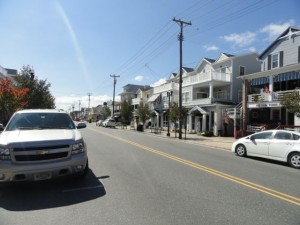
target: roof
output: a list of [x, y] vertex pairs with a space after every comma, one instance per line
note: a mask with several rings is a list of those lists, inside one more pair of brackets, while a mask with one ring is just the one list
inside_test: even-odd
[[276, 39], [260, 54], [258, 58], [261, 59], [278, 41], [286, 37], [292, 36], [293, 34], [297, 32], [297, 33], [300, 32], [300, 28], [295, 27], [291, 27], [291, 26], [289, 27]]
[[217, 60], [213, 59], [207, 58], [202, 58], [205, 60], [209, 62], [209, 63], [213, 63]]

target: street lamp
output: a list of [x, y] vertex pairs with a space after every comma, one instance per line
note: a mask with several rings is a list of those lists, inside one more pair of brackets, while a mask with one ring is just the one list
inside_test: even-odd
[[168, 103], [168, 108], [169, 106], [168, 113], [168, 130], [167, 135], [169, 138], [170, 134], [170, 98], [172, 95], [172, 91], [168, 92], [167, 91]]

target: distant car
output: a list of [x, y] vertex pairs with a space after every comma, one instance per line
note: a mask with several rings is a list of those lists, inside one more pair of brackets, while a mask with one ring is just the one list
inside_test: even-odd
[[300, 169], [300, 133], [291, 131], [283, 130], [265, 130], [267, 131], [258, 132], [248, 136], [239, 139], [233, 143], [231, 151], [235, 153], [239, 156], [252, 156], [270, 159], [285, 162], [289, 164], [290, 166], [295, 168]]
[[115, 127], [115, 123], [116, 123], [114, 119], [110, 118], [106, 119], [103, 123], [103, 125], [104, 127], [108, 127], [112, 128], [113, 127], [114, 128]]
[[87, 124], [78, 122], [76, 126], [68, 113], [58, 110], [45, 109], [41, 110], [24, 110], [16, 112], [11, 118], [4, 130], [0, 136], [0, 182], [33, 181], [45, 180], [72, 175], [77, 175], [82, 178], [87, 174], [89, 169], [88, 165], [87, 148], [83, 138], [78, 129], [85, 128]]
[[99, 120], [96, 122], [96, 126], [102, 126], [103, 122], [103, 120]]

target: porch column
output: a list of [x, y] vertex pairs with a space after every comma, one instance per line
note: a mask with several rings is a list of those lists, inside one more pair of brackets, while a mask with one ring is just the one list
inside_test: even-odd
[[160, 127], [163, 128], [163, 113], [161, 113], [160, 118]]
[[192, 132], [192, 116], [190, 113], [188, 116], [188, 131], [191, 132]]
[[204, 133], [207, 129], [206, 128], [206, 116], [207, 118], [206, 114], [203, 114], [203, 119], [202, 126], [202, 130]]
[[273, 76], [269, 76], [269, 89], [270, 93], [269, 97], [269, 101], [273, 101], [273, 93], [274, 93], [273, 91], [274, 87], [273, 89], [274, 84], [273, 86], [274, 83], [273, 80]]
[[214, 84], [210, 83], [209, 88], [209, 93], [210, 103], [212, 103], [213, 97], [213, 85]]

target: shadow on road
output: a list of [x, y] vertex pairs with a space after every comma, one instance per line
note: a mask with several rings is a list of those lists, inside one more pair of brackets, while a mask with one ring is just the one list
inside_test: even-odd
[[[0, 207], [12, 211], [26, 211], [60, 207], [76, 204], [92, 200], [103, 196], [107, 193], [100, 179], [103, 177], [97, 178], [94, 173], [90, 170], [87, 176], [83, 179], [72, 177], [61, 179], [38, 182], [5, 184], [0, 186]], [[103, 178], [110, 178], [107, 176]]]

